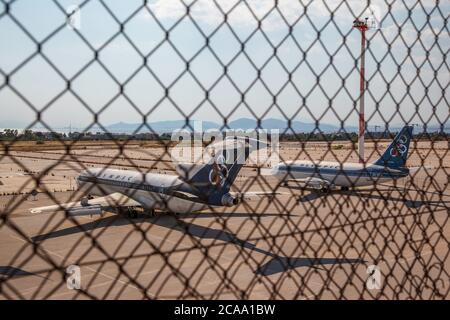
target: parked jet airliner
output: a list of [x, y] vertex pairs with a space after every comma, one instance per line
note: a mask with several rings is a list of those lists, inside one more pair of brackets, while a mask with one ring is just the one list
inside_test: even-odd
[[412, 126], [405, 126], [397, 135], [381, 157], [374, 163], [370, 164], [348, 163], [317, 161], [296, 161], [280, 163], [272, 168], [268, 173], [286, 184], [290, 181], [294, 181], [324, 192], [328, 192], [331, 188], [340, 187], [344, 190], [348, 190], [349, 187], [355, 187], [371, 185], [375, 183], [380, 183], [405, 177], [409, 175], [410, 170], [405, 166], [409, 149], [413, 128]]
[[[32, 214], [63, 209], [71, 216], [101, 214], [105, 209], [116, 208], [121, 212], [124, 208], [131, 217], [136, 217], [138, 209], [153, 216], [155, 209], [179, 213], [188, 213], [202, 210], [211, 206], [236, 206], [242, 198], [249, 199], [270, 194], [265, 192], [249, 192], [242, 194], [235, 194], [229, 191], [243, 165], [252, 151], [250, 146], [258, 148], [267, 147], [267, 145], [260, 141], [250, 144], [248, 139], [230, 137], [222, 141], [214, 143], [208, 146], [209, 154], [209, 162], [205, 164], [179, 164], [176, 169], [179, 175], [167, 175], [163, 174], [134, 172], [114, 169], [100, 168], [84, 170], [77, 178], [78, 189], [86, 195], [81, 201], [31, 209]], [[98, 199], [93, 196], [100, 196]]]

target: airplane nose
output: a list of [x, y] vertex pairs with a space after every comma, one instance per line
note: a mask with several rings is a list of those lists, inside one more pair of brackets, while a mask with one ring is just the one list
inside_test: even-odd
[[282, 174], [278, 165], [275, 166], [270, 169], [270, 175], [276, 177], [280, 176], [280, 174]]

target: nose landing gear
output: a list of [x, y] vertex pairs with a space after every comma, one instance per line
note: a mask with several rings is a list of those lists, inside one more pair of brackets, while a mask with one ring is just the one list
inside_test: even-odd
[[322, 192], [320, 193], [327, 194], [330, 192], [330, 188], [327, 186], [322, 186], [320, 190]]
[[146, 216], [155, 217], [158, 215], [154, 209], [144, 209], [140, 207], [121, 207], [117, 208], [117, 213], [122, 215], [126, 215], [129, 219], [134, 219], [138, 218], [140, 212]]

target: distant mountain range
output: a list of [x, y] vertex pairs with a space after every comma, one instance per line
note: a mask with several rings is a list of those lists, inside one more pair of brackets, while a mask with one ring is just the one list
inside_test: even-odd
[[[199, 126], [201, 122], [201, 129], [204, 131], [212, 129], [221, 130], [219, 129], [250, 130], [258, 127], [257, 119], [241, 118], [234, 121], [229, 122], [227, 126], [217, 123], [209, 121], [196, 122], [195, 120], [189, 121], [189, 127], [184, 120], [164, 121], [154, 122], [148, 123], [148, 127], [144, 125], [138, 132], [148, 131], [150, 127], [154, 131], [159, 133], [170, 132], [181, 129], [192, 131], [192, 129], [197, 130], [196, 125]], [[298, 132], [313, 132], [316, 128], [315, 124], [296, 121], [292, 121], [290, 127], [286, 120], [272, 119], [265, 119], [261, 121], [260, 128], [270, 130], [278, 129], [282, 132], [288, 129], [287, 133]], [[119, 122], [105, 127], [111, 132], [118, 132], [125, 133], [134, 132], [143, 124], [137, 123], [129, 123]], [[321, 123], [319, 125], [319, 129], [324, 132], [332, 132], [340, 130], [337, 126]], [[346, 131], [355, 131], [357, 127], [346, 127]]]
[[[317, 129], [316, 124], [297, 121], [292, 121], [290, 126], [286, 120], [271, 118], [262, 120], [259, 127], [256, 119], [245, 118], [241, 118], [236, 120], [229, 122], [227, 128], [222, 124], [209, 121], [201, 121], [201, 129], [204, 131], [212, 129], [236, 129], [249, 130], [259, 128], [270, 130], [278, 129], [282, 133], [308, 133], [319, 130], [326, 133], [336, 132], [340, 130], [340, 126], [320, 122]], [[189, 121], [189, 127], [184, 120], [175, 120], [173, 121], [161, 121], [148, 123], [148, 126], [144, 126], [137, 132], [145, 132], [149, 131], [148, 127], [157, 133], [172, 132], [176, 130], [184, 129], [190, 131], [194, 128], [197, 131], [196, 124], [194, 120]], [[106, 126], [107, 130], [114, 133], [129, 133], [134, 132], [143, 124], [139, 123], [128, 123], [120, 122]], [[440, 125], [427, 125], [427, 132], [435, 132], [441, 130]], [[384, 131], [385, 127], [369, 125], [367, 130], [372, 131]], [[344, 126], [345, 132], [358, 132], [358, 126]], [[398, 131], [404, 126], [400, 124], [389, 127], [390, 131]], [[415, 128], [415, 133], [423, 131], [423, 125]], [[450, 133], [450, 125], [444, 126], [444, 131]]]
[[[120, 122], [105, 126], [108, 131], [112, 133], [123, 133], [144, 132], [153, 131], [157, 133], [169, 133], [177, 130], [184, 129], [190, 131], [201, 124], [201, 129], [204, 131], [212, 129], [235, 129], [250, 130], [258, 127], [258, 123], [256, 119], [244, 118], [240, 118], [228, 123], [228, 127], [218, 123], [210, 121], [201, 121], [189, 120], [189, 127], [184, 120], [175, 120], [151, 122], [144, 126], [140, 123], [132, 123]], [[260, 128], [270, 130], [277, 129], [282, 133], [290, 133], [294, 132], [299, 133], [307, 133], [317, 131], [316, 124], [298, 121], [292, 121], [289, 127], [288, 121], [274, 118], [261, 120]], [[340, 130], [339, 126], [320, 122], [318, 126], [319, 130], [326, 133], [335, 132]], [[16, 122], [12, 122], [0, 121], [0, 128], [25, 128], [26, 125]], [[77, 131], [82, 131], [83, 128], [70, 127], [56, 128], [52, 127], [56, 131], [62, 132]], [[426, 127], [428, 132], [440, 131], [440, 125], [433, 124]], [[358, 132], [358, 126], [344, 126], [345, 132]], [[384, 126], [378, 127], [375, 130], [375, 126], [369, 125], [367, 129], [370, 131], [384, 131]], [[398, 131], [403, 125], [394, 125], [389, 127], [390, 131]], [[94, 125], [89, 131], [94, 132], [103, 131], [100, 127]], [[444, 132], [450, 132], [450, 123], [444, 127]], [[415, 128], [415, 132], [421, 132], [424, 128], [421, 126]], [[44, 129], [38, 126], [33, 128], [33, 130]]]

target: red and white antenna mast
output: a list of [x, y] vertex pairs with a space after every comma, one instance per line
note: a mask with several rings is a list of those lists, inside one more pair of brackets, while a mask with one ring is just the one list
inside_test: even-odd
[[360, 75], [360, 92], [359, 101], [360, 105], [359, 118], [359, 132], [358, 145], [359, 163], [365, 163], [364, 148], [365, 120], [365, 114], [364, 116], [365, 108], [364, 103], [365, 81], [365, 58], [366, 36], [365, 34], [369, 27], [367, 23], [368, 17], [364, 21], [357, 19], [353, 22], [353, 27], [361, 31], [361, 52]]

